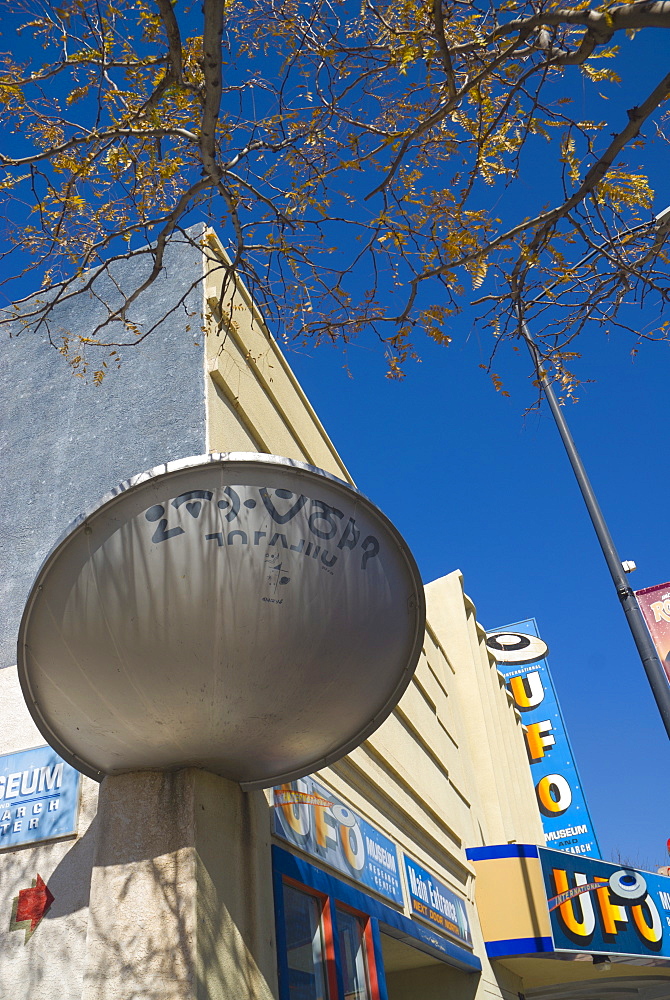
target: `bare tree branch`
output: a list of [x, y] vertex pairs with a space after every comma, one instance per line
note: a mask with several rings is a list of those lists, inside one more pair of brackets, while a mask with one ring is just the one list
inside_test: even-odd
[[[623, 125], [618, 91], [603, 111], [600, 95], [636, 59], [644, 59], [646, 30], [670, 27], [670, 2], [552, 7], [543, 0], [519, 0], [513, 12], [500, 0], [483, 7], [451, 0], [409, 5], [402, 0], [366, 0], [359, 13], [319, 0], [303, 8], [289, 0], [202, 0], [203, 21], [172, 0], [69, 0], [66, 11], [56, 0], [36, 0], [24, 17], [23, 34], [0, 57], [0, 214], [6, 221], [0, 239], [0, 288], [14, 294], [22, 320], [46, 327], [59, 347], [58, 305], [83, 289], [94, 296], [111, 260], [151, 259], [136, 283], [108, 307], [94, 334], [69, 331], [70, 347], [82, 337], [77, 356], [147, 334], [135, 324], [136, 305], [158, 277], [169, 237], [200, 221], [217, 227], [228, 249], [227, 280], [239, 274], [288, 338], [341, 341], [371, 335], [383, 344], [391, 376], [401, 375], [421, 333], [446, 344], [458, 329], [453, 319], [472, 292], [491, 307], [492, 352], [517, 329], [515, 305], [521, 298], [542, 310], [546, 350], [570, 373], [575, 333], [591, 322], [626, 329], [628, 303], [642, 303], [659, 317], [670, 298], [670, 269], [665, 232], [654, 226], [646, 147], [653, 141], [667, 142], [669, 74], [647, 93], [633, 70], [625, 86], [629, 109]], [[542, 199], [534, 158], [542, 143]], [[31, 297], [27, 281], [37, 276], [43, 292]], [[17, 15], [26, 9], [21, 0], [7, 0], [7, 8]], [[569, 102], [576, 94], [587, 109], [577, 116]], [[643, 335], [664, 336], [660, 320]], [[17, 310], [7, 310], [0, 321], [10, 323]], [[621, 35], [621, 53], [610, 43]], [[633, 43], [622, 32], [639, 32]]]

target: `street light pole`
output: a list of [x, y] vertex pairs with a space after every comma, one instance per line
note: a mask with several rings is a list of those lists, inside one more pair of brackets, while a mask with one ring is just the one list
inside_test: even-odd
[[629, 584], [620, 559], [596, 497], [564, 416], [549, 380], [543, 372], [540, 353], [523, 316], [522, 310], [519, 305], [517, 309], [521, 332], [530, 352], [540, 385], [546, 397], [580, 489], [632, 634], [667, 733], [670, 739], [670, 686], [663, 666], [657, 654], [633, 591]]

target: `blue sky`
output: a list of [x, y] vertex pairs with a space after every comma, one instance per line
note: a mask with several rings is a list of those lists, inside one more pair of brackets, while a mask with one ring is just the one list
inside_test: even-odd
[[[496, 363], [511, 394], [508, 399], [495, 392], [480, 364], [487, 360], [488, 342], [462, 317], [452, 346], [422, 345], [423, 359], [401, 384], [385, 379], [383, 361], [373, 350], [352, 346], [346, 356], [326, 347], [287, 356], [358, 485], [393, 520], [411, 546], [425, 583], [459, 568], [482, 625], [488, 630], [534, 616], [550, 651], [549, 661], [603, 856], [651, 868], [667, 863], [666, 841], [670, 835], [670, 810], [664, 783], [668, 740], [559, 436], [545, 403], [540, 413], [524, 413], [536, 401], [528, 355], [504, 347]], [[583, 337], [584, 366], [597, 381], [583, 388], [578, 404], [568, 404], [568, 419], [622, 559], [635, 559], [638, 569], [630, 578], [634, 590], [670, 580], [670, 559], [664, 517], [670, 478], [666, 434], [670, 344], [647, 344], [633, 361], [629, 343], [593, 331]]]
[[[538, 398], [526, 349], [503, 345], [493, 367], [502, 376], [509, 398], [495, 392], [481, 364], [489, 363], [491, 339], [475, 322], [475, 311], [467, 309], [449, 325], [453, 343], [448, 347], [419, 342], [422, 363], [410, 365], [404, 383], [384, 378], [384, 363], [373, 344], [353, 346], [344, 354], [327, 347], [289, 354], [289, 359], [357, 483], [397, 525], [412, 548], [425, 582], [459, 568], [482, 625], [489, 630], [534, 616], [549, 647], [549, 662], [603, 856], [653, 870], [669, 863], [670, 809], [663, 779], [669, 762], [668, 740], [583, 501], [546, 403], [528, 414]], [[621, 558], [634, 560], [639, 568], [628, 578], [635, 591], [670, 580], [670, 548], [664, 522], [670, 474], [666, 437], [670, 343], [644, 343], [633, 357], [634, 337], [607, 334], [592, 324], [579, 340], [576, 372], [592, 382], [581, 387], [578, 404], [567, 404], [567, 417]], [[625, 109], [641, 102], [663, 75], [668, 33], [655, 30], [621, 42], [624, 59], [615, 63], [623, 82], [606, 90], [608, 101], [600, 100], [575, 70], [565, 76], [566, 92], [573, 96], [575, 117], [607, 118], [615, 131], [623, 127]], [[521, 180], [502, 200], [505, 213], [533, 211], [554, 191], [548, 150], [539, 139], [522, 163]], [[656, 191], [655, 214], [669, 204], [667, 143], [656, 140], [638, 156]], [[643, 331], [659, 321], [658, 305], [628, 311], [634, 329]]]

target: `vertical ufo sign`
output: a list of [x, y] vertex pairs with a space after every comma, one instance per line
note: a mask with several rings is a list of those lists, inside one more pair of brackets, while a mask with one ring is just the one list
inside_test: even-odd
[[19, 635], [19, 673], [27, 705], [44, 737], [68, 761], [92, 778], [132, 770], [201, 766], [252, 789], [287, 781], [326, 766], [362, 743], [392, 711], [410, 681], [421, 650], [425, 620], [423, 589], [415, 562], [398, 532], [373, 504], [348, 484], [310, 466], [274, 456], [232, 453], [210, 455], [169, 464], [132, 478], [71, 526], [43, 563], [26, 605]]

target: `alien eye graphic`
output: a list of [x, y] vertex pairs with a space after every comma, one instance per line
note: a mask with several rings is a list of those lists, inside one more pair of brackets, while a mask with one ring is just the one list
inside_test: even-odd
[[547, 656], [549, 650], [545, 642], [537, 637], [523, 633], [509, 632], [488, 633], [486, 641], [488, 647], [493, 653], [499, 663], [519, 664], [533, 663]]

